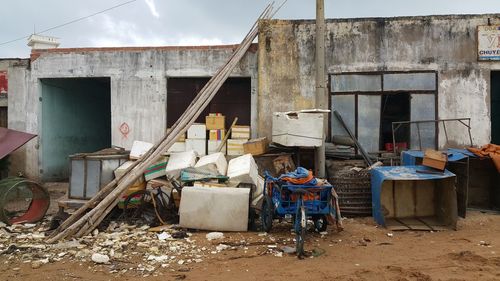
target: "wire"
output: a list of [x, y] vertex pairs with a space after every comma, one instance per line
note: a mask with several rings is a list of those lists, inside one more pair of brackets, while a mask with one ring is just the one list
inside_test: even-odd
[[[80, 21], [94, 16], [111, 10], [137, 1], [138, 0], [132, 0], [125, 2], [111, 7], [89, 15], [75, 19], [65, 23], [46, 29], [39, 32], [37, 33], [42, 33], [66, 26]], [[0, 43], [0, 46], [15, 42], [21, 40], [28, 38], [31, 34], [26, 36], [21, 37], [8, 41]]]

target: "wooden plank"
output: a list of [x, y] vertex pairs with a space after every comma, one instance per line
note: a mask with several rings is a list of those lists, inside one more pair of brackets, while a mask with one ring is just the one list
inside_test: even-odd
[[415, 200], [413, 190], [414, 192], [413, 181], [396, 181], [394, 193], [395, 193], [394, 200], [396, 216], [398, 218], [413, 217], [415, 214]]
[[435, 192], [436, 180], [429, 180], [427, 181], [416, 181], [417, 185], [415, 186], [416, 196], [416, 208], [415, 216], [420, 217], [428, 217], [436, 215], [435, 210], [436, 203], [435, 198]]
[[393, 195], [394, 191], [394, 181], [384, 181], [381, 187], [381, 195], [380, 200], [382, 211], [383, 214], [386, 219], [395, 217], [394, 209], [395, 211], [394, 204], [394, 199]]
[[399, 221], [395, 219], [386, 219], [386, 228], [392, 231], [402, 231], [409, 230], [411, 229]]
[[400, 219], [399, 219], [402, 223], [406, 225], [409, 229], [417, 231], [432, 231], [433, 229], [428, 225], [422, 221], [417, 218], [402, 218]]

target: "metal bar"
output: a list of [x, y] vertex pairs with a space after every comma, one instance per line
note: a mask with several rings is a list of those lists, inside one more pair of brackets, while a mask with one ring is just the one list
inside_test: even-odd
[[422, 150], [422, 142], [421, 137], [420, 128], [419, 124], [421, 123], [416, 123], [417, 127], [417, 128], [419, 143], [420, 150]]
[[356, 146], [359, 150], [361, 154], [368, 166], [374, 165], [373, 164], [371, 160], [368, 155], [364, 149], [361, 145], [348, 127], [343, 120], [340, 114], [335, 109], [333, 112], [336, 117], [344, 128], [348, 133], [351, 138], [354, 142]]
[[447, 146], [449, 142], [446, 126], [446, 122], [443, 121], [443, 123], [442, 121], [443, 125], [446, 141]]

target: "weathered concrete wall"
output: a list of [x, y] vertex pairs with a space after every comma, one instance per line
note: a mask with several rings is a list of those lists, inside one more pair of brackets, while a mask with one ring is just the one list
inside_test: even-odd
[[[489, 105], [490, 96], [489, 84], [490, 70], [500, 70], [500, 62], [477, 62], [476, 26], [487, 24], [490, 17], [492, 24], [500, 23], [500, 15], [458, 15], [456, 16], [444, 16], [327, 20], [326, 48], [327, 69], [329, 74], [346, 72], [403, 71], [433, 70], [438, 72], [438, 118], [448, 118], [471, 117], [473, 141], [477, 145], [488, 143], [491, 135]], [[315, 37], [315, 21], [294, 21], [272, 20], [261, 23], [259, 37], [259, 135], [271, 136], [271, 112], [276, 111], [311, 108], [314, 104], [315, 71], [314, 67]], [[448, 131], [451, 142], [460, 145], [469, 144], [468, 136], [463, 128], [457, 125], [449, 125]], [[445, 141], [444, 132], [439, 131], [439, 142], [442, 147]]]
[[[164, 135], [166, 127], [166, 113], [167, 77], [211, 77], [227, 60], [231, 54], [234, 46], [204, 47], [112, 48], [80, 49], [54, 49], [32, 53], [31, 67], [27, 69], [16, 69], [14, 85], [17, 97], [8, 103], [11, 107], [25, 110], [9, 110], [9, 127], [22, 129], [39, 134], [41, 129], [41, 114], [39, 98], [41, 94], [40, 79], [47, 78], [109, 77], [111, 81], [111, 111], [112, 117], [111, 132], [113, 145], [130, 149], [134, 140], [156, 142]], [[255, 47], [243, 59], [231, 75], [235, 77], [252, 77], [252, 86], [256, 86], [257, 62]], [[38, 146], [28, 146], [23, 154], [26, 160], [24, 170], [30, 177], [39, 178], [39, 153]], [[120, 132], [121, 124], [128, 124], [129, 132], [126, 136]], [[252, 89], [252, 102], [256, 102], [256, 90]], [[252, 113], [252, 119], [256, 120], [256, 113]]]

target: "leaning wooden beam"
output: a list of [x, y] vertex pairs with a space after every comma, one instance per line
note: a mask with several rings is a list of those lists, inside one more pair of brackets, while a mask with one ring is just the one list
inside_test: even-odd
[[[118, 202], [120, 197], [127, 189], [134, 182], [141, 176], [146, 168], [154, 164], [164, 151], [171, 147], [178, 137], [195, 121], [217, 92], [246, 52], [258, 33], [257, 25], [260, 19], [269, 19], [272, 12], [272, 3], [266, 7], [266, 8], [245, 38], [231, 56], [227, 63], [221, 67], [200, 92], [192, 102], [188, 108], [172, 127], [172, 130], [158, 143], [154, 147], [127, 169], [124, 175], [114, 180], [107, 185], [93, 198], [66, 220], [46, 241], [50, 243], [75, 235], [78, 236], [86, 235], [99, 225], [108, 213], [115, 207]], [[93, 208], [89, 212], [89, 208]]]

